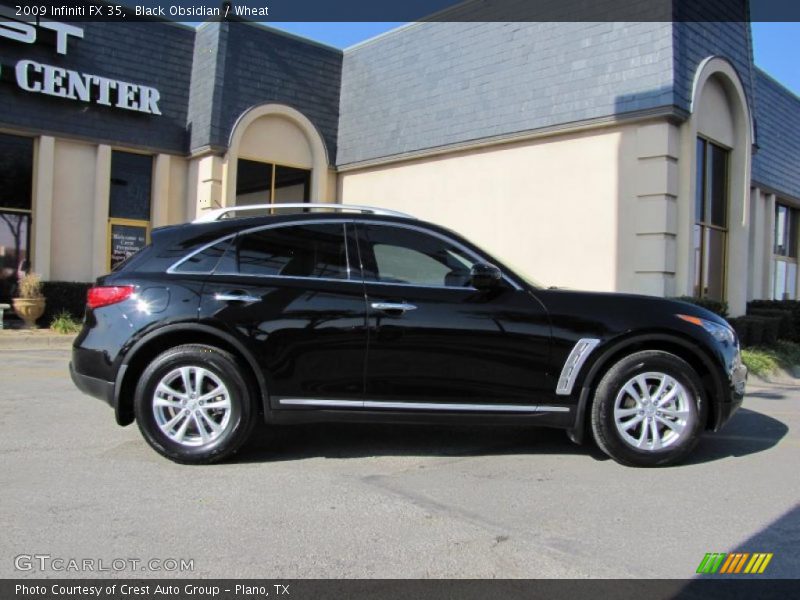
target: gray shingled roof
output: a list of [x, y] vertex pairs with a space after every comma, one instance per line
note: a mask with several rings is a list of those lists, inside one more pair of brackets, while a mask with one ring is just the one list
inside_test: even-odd
[[783, 192], [800, 200], [800, 99], [757, 67], [755, 79], [757, 101], [755, 114], [758, 134], [759, 149], [753, 159], [752, 178], [755, 184], [765, 186], [775, 191]]
[[472, 140], [673, 104], [673, 28], [670, 22], [608, 23], [492, 23], [415, 23], [345, 51], [341, 91], [338, 166]]
[[[749, 26], [746, 22], [682, 22], [520, 23], [419, 23], [396, 30], [345, 51], [340, 106], [339, 151], [337, 164], [341, 166], [481, 139], [513, 134], [585, 120], [662, 107], [688, 111], [694, 75], [701, 61], [710, 56], [724, 56], [736, 67], [752, 104], [752, 55]], [[682, 7], [687, 17], [700, 18], [699, 7], [690, 3]]]

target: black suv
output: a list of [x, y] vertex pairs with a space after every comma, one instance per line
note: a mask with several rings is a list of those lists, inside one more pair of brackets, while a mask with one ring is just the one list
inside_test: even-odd
[[579, 444], [589, 431], [600, 448], [620, 463], [643, 466], [670, 465], [687, 456], [704, 430], [717, 431], [741, 404], [746, 376], [735, 334], [725, 320], [695, 305], [653, 297], [546, 289], [507, 267], [452, 231], [393, 212], [370, 208], [307, 204], [292, 215], [281, 205], [280, 214], [229, 218], [248, 209], [221, 209], [197, 222], [153, 230], [151, 244], [104, 277], [89, 292], [84, 327], [75, 341], [70, 371], [79, 389], [112, 405], [119, 425], [137, 422], [146, 441], [163, 456], [182, 463], [206, 463], [229, 457], [247, 440], [258, 418], [272, 424], [318, 421], [357, 421], [518, 424], [563, 428]]

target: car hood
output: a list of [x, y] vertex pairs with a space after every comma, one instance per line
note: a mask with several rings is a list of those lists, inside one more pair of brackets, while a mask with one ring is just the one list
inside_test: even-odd
[[679, 314], [692, 316], [730, 327], [723, 318], [708, 310], [699, 306], [679, 300], [636, 294], [581, 291], [557, 288], [557, 289], [536, 290], [534, 294], [548, 310], [554, 328], [564, 328], [604, 337], [634, 330], [661, 330], [684, 329], [685, 323], [676, 317]]

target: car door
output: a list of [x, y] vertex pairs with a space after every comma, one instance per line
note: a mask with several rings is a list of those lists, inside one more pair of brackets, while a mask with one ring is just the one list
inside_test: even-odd
[[489, 261], [454, 238], [434, 230], [405, 224], [360, 222], [358, 240], [367, 297], [369, 335], [366, 380], [366, 397], [377, 402], [397, 402], [399, 408], [427, 402], [426, 408], [449, 410], [448, 403], [470, 404], [467, 410], [478, 409], [483, 405], [515, 404], [524, 407], [534, 406], [554, 386], [548, 371], [550, 331], [547, 315], [541, 304], [526, 290], [507, 277], [494, 289], [481, 291], [470, 286], [470, 271], [473, 265]]
[[367, 334], [363, 283], [348, 261], [349, 251], [348, 230], [347, 222], [326, 220], [319, 222], [304, 221], [265, 227], [240, 233], [220, 261], [204, 287], [201, 302], [200, 317], [230, 331], [248, 344], [265, 376], [273, 408], [300, 408], [299, 399], [360, 398], [362, 394]]

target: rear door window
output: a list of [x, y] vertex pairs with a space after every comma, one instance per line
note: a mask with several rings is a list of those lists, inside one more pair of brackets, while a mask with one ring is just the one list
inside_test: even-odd
[[325, 223], [276, 227], [244, 234], [239, 237], [235, 267], [239, 274], [259, 276], [275, 276], [335, 279], [349, 280], [347, 248], [345, 242], [345, 225], [341, 223]]
[[230, 238], [212, 245], [200, 251], [193, 254], [177, 266], [174, 270], [180, 273], [198, 273], [203, 274], [210, 273], [214, 270], [220, 259], [225, 253], [231, 243]]

